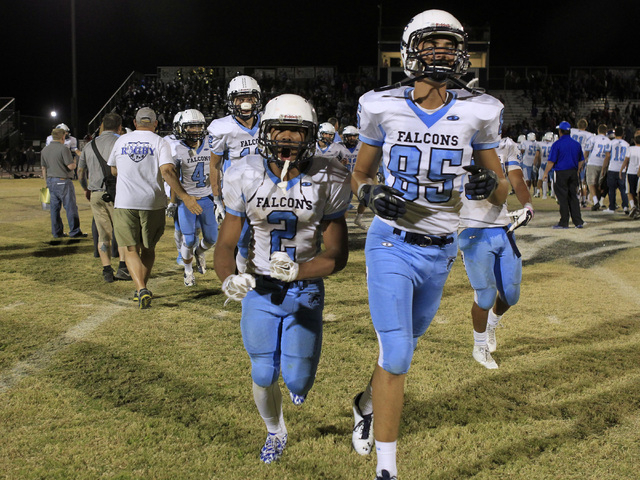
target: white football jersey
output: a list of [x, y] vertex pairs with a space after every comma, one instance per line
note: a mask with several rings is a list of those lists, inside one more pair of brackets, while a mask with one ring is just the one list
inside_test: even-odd
[[629, 150], [630, 146], [629, 143], [622, 139], [617, 139], [617, 138], [611, 141], [611, 155], [608, 167], [608, 171], [620, 172], [623, 163], [626, 158], [629, 157]]
[[[541, 159], [540, 168], [544, 169], [548, 161], [548, 157], [550, 152], [551, 147], [553, 144], [553, 142], [544, 141], [540, 141], [536, 143], [536, 149], [540, 154], [540, 161]], [[541, 179], [542, 177], [539, 175]]]
[[[507, 226], [510, 222], [508, 217], [507, 202], [500, 206], [494, 205], [487, 200], [468, 200], [465, 195], [462, 195], [462, 208], [460, 212], [460, 229], [469, 228], [491, 228]], [[502, 166], [505, 173], [511, 170], [521, 170], [520, 152], [518, 144], [514, 142], [510, 137], [501, 138], [500, 144], [496, 150]]]
[[611, 152], [611, 140], [604, 135], [600, 134], [591, 137], [583, 149], [585, 151], [590, 152], [587, 161], [587, 165], [594, 166], [602, 166], [607, 152]]
[[181, 184], [187, 193], [195, 197], [205, 197], [212, 194], [210, 179], [210, 165], [211, 153], [209, 145], [210, 140], [208, 135], [201, 143], [199, 148], [193, 149], [181, 141], [171, 142], [171, 151], [175, 166], [180, 169], [181, 179]]
[[348, 154], [348, 150], [340, 143], [333, 143], [329, 144], [326, 148], [323, 148], [319, 142], [316, 142], [316, 150], [314, 156], [318, 157], [327, 158], [336, 158], [339, 162], [343, 163]]
[[353, 172], [357, 157], [358, 154], [361, 147], [361, 142], [359, 141], [355, 147], [349, 148], [342, 142], [339, 143], [344, 149], [346, 153], [346, 163], [347, 169], [351, 172]]
[[594, 134], [585, 130], [575, 129], [577, 128], [572, 128], [570, 131], [571, 138], [579, 142], [584, 152], [587, 144], [590, 138], [594, 136]]
[[339, 218], [345, 214], [351, 194], [349, 172], [337, 160], [314, 157], [303, 173], [288, 182], [285, 193], [278, 185], [281, 180], [272, 173], [263, 157], [256, 155], [250, 155], [232, 163], [226, 173], [223, 189], [226, 210], [229, 214], [245, 217], [252, 231], [253, 238], [249, 248], [246, 273], [269, 275], [270, 255], [277, 251], [286, 251], [296, 263], [307, 263], [320, 253], [322, 237], [321, 221]]
[[210, 146], [211, 152], [219, 156], [225, 156], [230, 161], [234, 161], [250, 154], [257, 154], [259, 125], [260, 121], [260, 116], [259, 114], [252, 129], [247, 128], [235, 119], [231, 114], [227, 116], [213, 120], [208, 127], [208, 131], [210, 135]]
[[520, 148], [522, 153], [522, 165], [529, 167], [533, 166], [535, 158], [536, 149], [537, 143], [535, 140], [525, 140], [520, 144]]
[[629, 157], [630, 159], [628, 165], [627, 172], [628, 174], [637, 175], [640, 168], [640, 146], [631, 146], [629, 149]]
[[360, 141], [381, 148], [386, 184], [402, 192], [407, 208], [406, 214], [394, 221], [380, 218], [383, 222], [406, 231], [432, 235], [446, 235], [457, 231], [463, 191], [463, 178], [467, 173], [462, 167], [470, 165], [473, 150], [493, 149], [499, 145], [502, 120], [503, 105], [496, 99], [486, 94], [477, 95], [461, 90], [448, 90], [447, 103], [431, 114], [413, 103], [413, 87], [402, 87], [383, 92], [370, 91], [361, 97], [358, 109], [358, 125]]

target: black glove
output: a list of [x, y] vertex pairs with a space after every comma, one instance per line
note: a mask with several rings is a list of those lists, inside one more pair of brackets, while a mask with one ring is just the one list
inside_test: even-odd
[[495, 172], [486, 168], [475, 165], [471, 165], [462, 167], [470, 173], [468, 181], [465, 185], [465, 193], [467, 198], [471, 200], [483, 200], [489, 198], [498, 185], [499, 180]]
[[358, 190], [358, 200], [371, 209], [374, 213], [382, 218], [389, 220], [394, 220], [406, 213], [405, 201], [398, 197], [403, 195], [403, 193], [391, 187], [384, 185], [380, 185], [362, 184]]

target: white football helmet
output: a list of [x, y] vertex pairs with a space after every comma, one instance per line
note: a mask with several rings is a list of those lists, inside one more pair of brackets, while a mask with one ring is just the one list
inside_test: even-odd
[[172, 124], [173, 129], [173, 133], [177, 139], [179, 136], [180, 118], [182, 114], [182, 111], [180, 111], [175, 114]]
[[542, 140], [542, 141], [551, 142], [553, 142], [553, 132], [547, 132], [543, 135]]
[[[227, 104], [230, 114], [243, 120], [247, 120], [257, 115], [262, 108], [262, 96], [261, 89], [257, 81], [252, 77], [245, 75], [240, 75], [233, 78], [230, 82], [227, 91]], [[244, 102], [236, 105], [235, 100], [238, 96], [245, 96], [250, 95], [255, 97], [255, 102]]]
[[66, 131], [68, 133], [70, 133], [70, 129], [66, 124], [62, 123], [59, 124], [55, 126], [57, 127], [54, 128], [62, 129]]
[[536, 141], [536, 136], [535, 132], [529, 132], [527, 135], [527, 140], [532, 141]]
[[357, 128], [353, 126], [349, 125], [344, 128], [342, 132], [342, 136], [343, 142], [348, 148], [353, 148], [357, 145], [359, 133]]
[[189, 109], [182, 112], [179, 121], [178, 138], [193, 142], [198, 142], [204, 139], [207, 133], [206, 122], [204, 115], [199, 111], [195, 109]]
[[517, 143], [520, 144], [526, 140], [526, 136], [522, 134], [517, 137]]
[[[297, 95], [291, 94], [284, 94], [274, 98], [267, 103], [260, 124], [258, 138], [259, 152], [265, 159], [279, 163], [284, 162], [283, 158], [290, 156], [292, 150], [297, 151], [295, 160], [290, 163], [294, 165], [304, 162], [311, 158], [315, 153], [318, 124], [315, 110], [309, 101]], [[271, 129], [281, 127], [300, 127], [306, 129], [304, 139], [296, 145], [288, 142], [284, 145], [271, 138]]]
[[[467, 36], [460, 22], [448, 12], [434, 9], [425, 11], [413, 17], [405, 27], [401, 43], [401, 54], [405, 73], [409, 78], [425, 74], [428, 78], [437, 82], [444, 82], [450, 77], [458, 78], [466, 73], [470, 64], [469, 55], [467, 47]], [[454, 39], [455, 47], [448, 49], [435, 49], [428, 47], [421, 49], [421, 43], [430, 38], [443, 37]], [[436, 55], [445, 54], [454, 58], [451, 62], [443, 59], [436, 59]]]
[[320, 125], [318, 131], [318, 141], [324, 142], [328, 145], [332, 143], [335, 136], [335, 127], [331, 123], [325, 122]]

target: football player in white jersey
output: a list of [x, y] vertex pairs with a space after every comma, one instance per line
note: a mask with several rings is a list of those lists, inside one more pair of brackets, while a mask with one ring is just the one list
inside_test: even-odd
[[616, 190], [620, 191], [622, 205], [624, 214], [629, 214], [629, 205], [625, 183], [623, 165], [628, 164], [629, 158], [629, 152], [630, 144], [623, 139], [624, 131], [623, 127], [617, 126], [614, 131], [615, 138], [611, 142], [611, 153], [609, 161], [605, 160], [602, 171], [606, 171], [606, 176], [609, 198], [609, 204], [608, 213], [613, 213], [616, 208], [615, 202], [616, 198]]
[[529, 132], [526, 137], [526, 140], [520, 144], [522, 168], [523, 175], [527, 186], [529, 189], [531, 187], [533, 176], [533, 167], [535, 159], [536, 149], [536, 136], [535, 132]]
[[[439, 306], [444, 285], [457, 254], [457, 233], [461, 196], [466, 194], [473, 199], [487, 199], [494, 204], [502, 206], [510, 189], [495, 151], [500, 139], [503, 105], [493, 97], [475, 92], [447, 89], [447, 80], [455, 81], [467, 71], [469, 64], [467, 37], [460, 22], [448, 13], [440, 10], [428, 10], [414, 17], [403, 31], [401, 54], [408, 79], [387, 89], [369, 92], [361, 96], [358, 109], [359, 133], [362, 144], [352, 176], [352, 189], [376, 215], [368, 231], [365, 248], [370, 311], [379, 342], [379, 356], [371, 382], [353, 401], [355, 424], [351, 442], [358, 454], [370, 454], [375, 433], [378, 478], [397, 478], [396, 447], [404, 395], [404, 382], [418, 339], [425, 333]], [[386, 171], [386, 185], [374, 185], [380, 154]], [[468, 171], [472, 174], [463, 189], [463, 179]], [[470, 166], [472, 153], [477, 165]], [[415, 89], [404, 85], [415, 81]], [[372, 431], [372, 414], [376, 420]]]
[[[222, 283], [222, 289], [230, 300], [242, 301], [241, 327], [244, 345], [251, 359], [254, 401], [267, 427], [268, 435], [260, 454], [261, 462], [270, 463], [279, 459], [287, 443], [287, 429], [283, 417], [281, 392], [278, 383], [280, 372], [295, 405], [302, 405], [314, 381], [321, 350], [324, 291], [322, 278], [343, 269], [348, 259], [348, 245], [345, 215], [351, 193], [349, 185], [351, 175], [338, 160], [314, 157], [317, 123], [315, 111], [308, 101], [296, 95], [285, 94], [272, 99], [266, 106], [260, 125], [260, 155], [249, 155], [232, 163], [225, 175], [223, 191], [227, 213], [221, 227], [214, 255], [215, 269]], [[244, 222], [254, 231], [245, 273], [235, 274], [234, 250], [240, 236]]]
[[[171, 200], [176, 198], [172, 196], [170, 188], [168, 184], [164, 181], [164, 186], [166, 195], [170, 200], [168, 204], [166, 212], [167, 216], [174, 220], [174, 239], [178, 255], [176, 259], [177, 264], [184, 267], [181, 251], [181, 247], [183, 242], [182, 233], [180, 229], [177, 213], [177, 204]], [[169, 144], [178, 141], [178, 133], [180, 124], [179, 122], [182, 112], [180, 111], [174, 115], [172, 126], [172, 133], [163, 137]]]
[[[349, 125], [344, 128], [342, 134], [342, 140], [339, 144], [343, 145], [347, 153], [344, 163], [350, 172], [353, 172], [358, 154], [360, 150], [361, 144], [358, 138], [358, 130], [355, 126]], [[363, 203], [359, 202], [358, 204], [356, 216], [353, 224], [365, 230], [366, 228], [362, 221], [362, 217], [367, 207]]]
[[[205, 252], [211, 248], [216, 242], [218, 233], [218, 227], [212, 193], [210, 174], [210, 165], [211, 155], [204, 114], [195, 109], [187, 109], [180, 116], [177, 136], [179, 140], [171, 144], [172, 157], [175, 165], [178, 170], [181, 184], [187, 193], [195, 198], [202, 209], [201, 213], [197, 215], [193, 213], [182, 203], [178, 203], [177, 210], [177, 216], [182, 236], [181, 254], [184, 264], [184, 286], [194, 286], [196, 282], [193, 267], [193, 259], [195, 254], [198, 269], [203, 275], [206, 271]], [[201, 228], [203, 239], [198, 243], [196, 232], [197, 227]]]
[[603, 207], [599, 199], [604, 196], [600, 189], [600, 179], [604, 176], [603, 167], [605, 160], [608, 162], [611, 155], [611, 140], [606, 136], [607, 128], [605, 124], [598, 125], [598, 134], [589, 138], [583, 148], [585, 156], [587, 160], [586, 173], [586, 178], [589, 190], [593, 203], [591, 210], [596, 211]]
[[638, 176], [640, 172], [640, 130], [637, 130], [634, 135], [634, 141], [635, 145], [629, 147], [629, 154], [628, 159], [623, 165], [622, 170], [627, 172], [626, 179], [626, 188], [630, 207], [629, 218], [632, 219], [636, 219], [640, 218], [640, 211], [638, 208]]
[[[72, 154], [79, 157], [81, 155], [81, 151], [78, 148], [78, 142], [76, 138], [70, 135], [70, 128], [66, 124], [62, 123], [55, 126], [55, 128], [60, 128], [65, 130], [65, 140], [64, 145], [68, 147]], [[46, 139], [46, 146], [50, 144], [53, 140], [53, 138], [50, 134]]]
[[[474, 333], [473, 358], [489, 369], [497, 369], [498, 365], [490, 355], [496, 350], [496, 341], [495, 330], [503, 314], [519, 301], [522, 272], [521, 255], [516, 245], [513, 232], [517, 227], [527, 225], [534, 215], [530, 191], [525, 183], [520, 164], [520, 153], [515, 142], [508, 137], [502, 139], [496, 151], [517, 197], [523, 208], [510, 214], [507, 210], [507, 204], [495, 205], [486, 200], [478, 201], [470, 200], [463, 196], [463, 204], [460, 214], [459, 244], [466, 272], [474, 291], [474, 301], [471, 311]], [[509, 226], [511, 216], [513, 224]]]
[[548, 189], [548, 182], [543, 182], [543, 174], [546, 168], [549, 154], [553, 140], [553, 132], [546, 132], [543, 136], [541, 141], [536, 143], [536, 153], [534, 163], [537, 167], [539, 172], [538, 176], [537, 185], [534, 196], [539, 199], [542, 191], [542, 199], [547, 199]]
[[[212, 157], [211, 180], [218, 221], [220, 224], [225, 216], [225, 211], [221, 194], [221, 176], [231, 163], [249, 154], [258, 154], [258, 133], [263, 100], [260, 86], [254, 78], [246, 75], [240, 75], [233, 78], [228, 85], [227, 94], [227, 105], [230, 115], [212, 121], [208, 128], [210, 134]], [[248, 227], [245, 227], [239, 243], [237, 259], [239, 271], [244, 271], [247, 255], [247, 250], [250, 240]]]
[[318, 140], [316, 146], [316, 150], [315, 157], [335, 158], [345, 165], [348, 151], [340, 142], [334, 142], [335, 134], [335, 128], [330, 122], [325, 122], [320, 124], [318, 131]]
[[[585, 147], [590, 139], [593, 135], [591, 132], [585, 131], [588, 126], [588, 122], [584, 117], [577, 122], [577, 128], [572, 128], [570, 132], [571, 138], [579, 142], [583, 149], [583, 153], [586, 159], [587, 157]], [[581, 206], [585, 207], [588, 197], [588, 189], [586, 179], [586, 169], [584, 168], [579, 172]]]

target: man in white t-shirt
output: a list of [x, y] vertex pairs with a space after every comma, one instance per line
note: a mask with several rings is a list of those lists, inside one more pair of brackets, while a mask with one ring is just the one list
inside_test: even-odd
[[608, 163], [611, 153], [610, 139], [606, 137], [607, 127], [604, 123], [598, 126], [598, 134], [589, 138], [583, 148], [584, 153], [587, 164], [586, 178], [590, 194], [593, 201], [592, 211], [598, 211], [602, 206], [599, 199], [605, 194], [600, 189], [600, 182], [603, 175], [603, 165], [605, 161]]
[[609, 161], [603, 164], [603, 171], [606, 171], [607, 184], [609, 196], [609, 207], [606, 211], [610, 213], [614, 212], [616, 208], [615, 202], [616, 198], [616, 190], [620, 190], [621, 199], [624, 213], [628, 215], [629, 211], [628, 197], [627, 199], [625, 180], [623, 176], [624, 172], [623, 165], [627, 164], [629, 159], [629, 143], [623, 139], [624, 129], [621, 127], [616, 127], [614, 133], [615, 137], [611, 142], [611, 155]]
[[201, 209], [194, 197], [187, 195], [177, 178], [169, 143], [154, 133], [158, 123], [155, 112], [150, 108], [144, 107], [137, 111], [135, 122], [136, 130], [119, 138], [114, 145], [108, 163], [117, 179], [117, 193], [114, 205], [114, 231], [119, 246], [126, 247], [125, 258], [128, 269], [137, 289], [134, 295], [134, 301], [138, 301], [141, 309], [150, 308], [152, 294], [146, 287], [155, 258], [155, 246], [164, 232], [165, 220], [166, 196], [163, 185], [163, 177], [192, 212], [201, 214]]
[[636, 219], [640, 218], [640, 212], [638, 208], [638, 176], [640, 169], [640, 130], [637, 130], [634, 135], [634, 139], [635, 145], [629, 147], [629, 154], [622, 167], [622, 171], [627, 171], [626, 180], [626, 189], [630, 207], [629, 216], [630, 219]]

